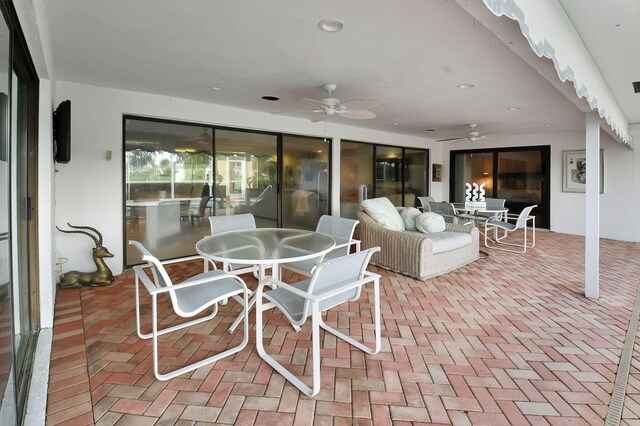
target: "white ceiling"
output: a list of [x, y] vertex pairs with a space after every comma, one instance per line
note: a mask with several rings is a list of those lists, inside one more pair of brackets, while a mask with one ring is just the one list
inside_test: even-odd
[[[329, 81], [339, 86], [333, 96], [343, 99], [381, 99], [386, 104], [374, 110], [379, 117], [372, 120], [354, 120], [331, 118], [355, 126], [433, 138], [462, 134], [466, 131], [465, 123], [477, 122], [479, 132], [521, 134], [584, 129], [584, 117], [578, 108], [506, 45], [452, 0], [406, 0], [395, 2], [383, 0], [261, 1], [158, 0], [150, 1], [111, 0], [107, 1], [45, 0], [56, 74], [60, 80], [180, 97], [270, 113], [310, 108], [301, 99], [305, 97], [319, 99], [325, 96], [319, 86]], [[610, 86], [631, 121], [640, 121], [639, 96], [623, 96], [624, 85]], [[606, 79], [619, 80], [620, 62], [609, 65], [606, 47], [596, 43], [591, 51], [597, 63], [607, 63], [601, 70]], [[327, 18], [342, 19], [346, 25], [340, 33], [324, 33], [317, 28], [318, 21]], [[582, 0], [561, 0], [568, 13], [584, 4]], [[475, 88], [462, 90], [455, 87], [462, 83], [473, 83]], [[277, 96], [281, 101], [271, 102], [260, 99], [265, 95]], [[503, 26], [516, 25], [506, 18], [500, 18]], [[301, 118], [313, 115], [305, 112], [289, 114]], [[623, 77], [640, 70], [636, 63]], [[592, 22], [577, 30], [591, 36], [587, 29]], [[428, 128], [437, 128], [437, 133], [424, 132]], [[211, 90], [211, 86], [223, 87], [220, 91]]]

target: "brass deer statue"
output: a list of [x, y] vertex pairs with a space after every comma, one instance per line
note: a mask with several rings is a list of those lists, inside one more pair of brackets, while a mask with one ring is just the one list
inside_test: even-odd
[[[84, 286], [89, 286], [93, 287], [109, 285], [113, 280], [113, 273], [105, 263], [104, 258], [109, 258], [114, 256], [102, 245], [103, 241], [102, 235], [97, 229], [87, 226], [74, 226], [67, 222], [67, 225], [76, 230], [63, 230], [55, 226], [59, 231], [65, 233], [75, 233], [87, 235], [93, 239], [96, 246], [93, 250], [93, 260], [98, 269], [94, 272], [87, 272], [71, 271], [64, 274], [60, 286], [62, 288], [76, 288]], [[90, 233], [82, 230], [89, 230], [95, 233], [97, 237]]]

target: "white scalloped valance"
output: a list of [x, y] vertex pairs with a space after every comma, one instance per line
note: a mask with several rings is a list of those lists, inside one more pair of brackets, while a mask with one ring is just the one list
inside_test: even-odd
[[591, 108], [598, 113], [625, 144], [630, 145], [632, 140], [627, 121], [619, 106], [566, 13], [557, 0], [484, 0], [485, 6], [498, 17], [504, 15], [518, 22], [523, 35], [527, 38], [536, 55], [551, 59], [561, 81], [570, 80], [574, 85], [577, 95], [586, 99]]

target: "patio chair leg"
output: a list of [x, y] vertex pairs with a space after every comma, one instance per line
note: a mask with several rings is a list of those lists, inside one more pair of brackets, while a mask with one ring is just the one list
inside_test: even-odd
[[379, 304], [379, 279], [374, 280], [374, 313], [375, 341], [375, 346], [373, 349], [356, 340], [349, 336], [344, 334], [329, 326], [320, 318], [320, 327], [339, 338], [357, 348], [369, 354], [377, 354], [381, 348], [381, 337]]
[[262, 317], [263, 311], [276, 306], [271, 303], [262, 304], [262, 287], [257, 290], [256, 311], [256, 348], [261, 358], [303, 393], [311, 398], [320, 392], [320, 341], [319, 330], [321, 322], [321, 314], [317, 304], [313, 303], [312, 324], [312, 355], [313, 377], [312, 387], [308, 386], [266, 352], [263, 345], [263, 319]]
[[[218, 309], [218, 303], [213, 306], [213, 312], [209, 315], [173, 326], [158, 330], [158, 334], [161, 335], [186, 327], [198, 324], [199, 323], [208, 321], [216, 316]], [[142, 333], [141, 326], [140, 301], [139, 294], [139, 279], [136, 275], [135, 293], [136, 299], [136, 316], [137, 334], [142, 339], [149, 339], [153, 337], [153, 333]]]
[[[152, 294], [152, 329], [153, 361], [154, 373], [157, 379], [161, 381], [165, 381], [214, 362], [218, 360], [238, 352], [242, 350], [247, 345], [249, 336], [248, 319], [248, 293], [246, 287], [243, 291], [243, 309], [245, 321], [244, 322], [244, 336], [242, 342], [238, 345], [210, 357], [183, 367], [165, 374], [159, 374], [159, 368], [158, 339], [159, 335], [169, 333], [169, 329], [166, 329], [158, 331], [157, 326], [157, 295]], [[186, 327], [189, 323], [179, 325], [170, 329], [183, 328]], [[237, 300], [240, 298], [234, 294], [233, 298]]]

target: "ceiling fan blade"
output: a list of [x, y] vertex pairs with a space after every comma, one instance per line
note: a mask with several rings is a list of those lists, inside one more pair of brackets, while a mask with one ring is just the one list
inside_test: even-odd
[[316, 100], [308, 98], [303, 98], [302, 100], [313, 105], [320, 106], [327, 106], [326, 104], [321, 101]]
[[289, 110], [272, 112], [269, 114], [281, 114], [302, 112], [306, 113], [311, 112], [321, 112], [324, 110], [312, 109], [297, 109], [295, 110]]
[[340, 104], [348, 109], [357, 110], [366, 110], [383, 106], [384, 102], [380, 100], [349, 100]]
[[370, 111], [362, 109], [348, 109], [344, 111], [335, 111], [343, 117], [353, 119], [372, 119], [376, 117], [376, 114]]
[[440, 139], [436, 140], [436, 142], [441, 142], [456, 141], [460, 141], [467, 140], [467, 138], [465, 137], [454, 137], [456, 138], [452, 138]]
[[326, 114], [325, 112], [321, 112], [316, 114], [311, 117], [311, 122], [319, 122], [324, 120], [326, 116]]

